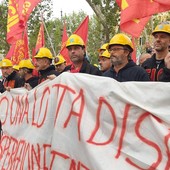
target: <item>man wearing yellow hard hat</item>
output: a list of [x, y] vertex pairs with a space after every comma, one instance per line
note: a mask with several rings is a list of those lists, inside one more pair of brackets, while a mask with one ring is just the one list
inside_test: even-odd
[[36, 76], [33, 76], [33, 69], [35, 69], [35, 68], [31, 60], [29, 59], [24, 59], [26, 60], [21, 60], [19, 64], [19, 73], [20, 77], [22, 77], [25, 81], [24, 87], [28, 90], [30, 90], [36, 86], [38, 85], [38, 80], [40, 79]]
[[112, 65], [110, 69], [103, 74], [104, 76], [113, 78], [118, 81], [122, 82], [129, 81], [149, 81], [149, 78], [147, 72], [141, 67], [136, 65], [131, 58], [131, 54], [133, 51], [133, 46], [132, 42], [129, 37], [124, 34], [120, 33], [118, 34], [117, 34], [111, 39], [107, 48], [110, 53], [110, 56]]
[[1, 93], [4, 92], [6, 90], [10, 90], [11, 88], [15, 88], [22, 87], [23, 85], [23, 79], [20, 78], [18, 74], [14, 71], [12, 62], [11, 61], [11, 60], [5, 58], [5, 59], [2, 60], [0, 66], [2, 73], [3, 78], [2, 82], [3, 86], [3, 90], [2, 87], [0, 91]]
[[66, 65], [66, 60], [64, 58], [60, 53], [55, 59], [54, 62], [55, 68], [56, 66], [56, 72], [57, 70], [60, 74], [65, 71]]
[[153, 54], [151, 58], [147, 59], [142, 65], [143, 68], [147, 71], [149, 76], [152, 81], [170, 81], [170, 55], [169, 51], [170, 39], [170, 23], [166, 22], [165, 22], [156, 26], [156, 27], [152, 33], [152, 34], [154, 38], [154, 47], [155, 53]]
[[66, 43], [66, 46], [68, 50], [68, 53], [72, 62], [72, 64], [66, 67], [66, 71], [70, 71], [72, 73], [85, 73], [95, 75], [100, 75], [102, 74], [100, 70], [96, 67], [88, 62], [86, 58], [85, 59], [86, 54], [84, 41], [83, 41], [81, 37], [75, 34], [72, 34], [68, 39]]
[[108, 44], [108, 43], [103, 44], [98, 50], [99, 54], [100, 57], [107, 48]]
[[105, 50], [100, 56], [99, 54], [99, 59], [98, 59], [100, 67], [100, 69], [102, 72], [103, 73], [110, 69], [111, 65], [112, 66], [110, 58], [110, 52], [109, 54], [108, 50]]
[[55, 70], [55, 66], [52, 63], [53, 56], [50, 50], [47, 48], [42, 47], [42, 48], [39, 49], [37, 53], [34, 57], [36, 60], [36, 68], [39, 72], [40, 73], [39, 82], [38, 82], [39, 84], [49, 78], [48, 77], [48, 76], [53, 75], [57, 76], [60, 74]]

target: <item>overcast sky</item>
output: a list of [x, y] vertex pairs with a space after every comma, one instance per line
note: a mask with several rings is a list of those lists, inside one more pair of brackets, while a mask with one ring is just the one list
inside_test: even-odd
[[61, 15], [61, 9], [64, 16], [64, 14], [69, 14], [73, 12], [73, 11], [78, 12], [82, 10], [89, 15], [92, 15], [93, 13], [93, 11], [89, 5], [86, 1], [87, 0], [53, 0], [53, 4], [54, 4], [53, 8], [54, 14], [55, 17], [59, 17], [60, 19]]
[[[56, 17], [60, 18], [61, 16], [61, 9], [63, 13], [63, 15], [65, 14], [69, 14], [73, 12], [73, 11], [78, 12], [82, 10], [89, 15], [92, 15], [93, 13], [93, 11], [86, 1], [87, 0], [53, 0], [53, 4], [55, 5], [53, 5], [54, 17]], [[1, 3], [3, 1], [1, 0], [0, 0]]]

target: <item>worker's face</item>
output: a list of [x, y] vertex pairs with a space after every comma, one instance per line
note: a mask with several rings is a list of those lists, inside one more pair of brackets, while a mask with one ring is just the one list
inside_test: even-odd
[[20, 77], [24, 78], [25, 72], [23, 68], [21, 68], [20, 67], [19, 72]]
[[100, 56], [99, 59], [100, 70], [103, 72], [107, 71], [111, 66], [111, 62], [110, 58]]
[[66, 65], [65, 61], [64, 63], [62, 63], [58, 65], [55, 66], [57, 72], [58, 71], [60, 73], [65, 69]]
[[170, 43], [170, 36], [168, 34], [164, 33], [155, 33], [154, 36], [154, 49], [159, 52], [160, 51], [162, 51], [167, 50]]
[[110, 56], [112, 65], [117, 66], [117, 65], [121, 65], [126, 62], [128, 62], [128, 57], [127, 57], [129, 53], [129, 51], [125, 50], [123, 46], [115, 45], [113, 47], [112, 45], [109, 49], [109, 50], [111, 57]]
[[68, 51], [70, 58], [73, 63], [79, 63], [83, 62], [84, 58], [85, 50], [86, 49], [82, 48], [82, 46], [72, 45], [74, 46], [70, 46], [66, 49], [68, 49]]
[[1, 68], [2, 74], [2, 76], [6, 78], [13, 72], [13, 68], [11, 67], [3, 67]]
[[43, 70], [44, 70], [50, 66], [49, 61], [47, 58], [36, 58], [36, 68], [38, 71]]

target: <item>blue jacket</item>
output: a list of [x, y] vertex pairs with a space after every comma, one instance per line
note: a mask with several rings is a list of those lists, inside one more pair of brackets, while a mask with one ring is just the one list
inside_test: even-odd
[[118, 73], [114, 70], [114, 67], [112, 67], [107, 71], [104, 73], [103, 72], [103, 76], [113, 78], [118, 81], [120, 82], [131, 81], [148, 81], [150, 80], [148, 75], [146, 71], [141, 67], [136, 65], [132, 60], [129, 60], [129, 61], [126, 66], [121, 69], [120, 69]]

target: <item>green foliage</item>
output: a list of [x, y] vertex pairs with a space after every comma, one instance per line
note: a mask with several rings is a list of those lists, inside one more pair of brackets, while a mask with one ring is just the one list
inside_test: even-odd
[[8, 52], [9, 46], [6, 41], [6, 36], [7, 28], [6, 30], [7, 20], [7, 0], [5, 0], [1, 3], [3, 4], [0, 4], [0, 14], [1, 18], [0, 23], [0, 31], [1, 29], [0, 38], [0, 45], [1, 43], [0, 48], [0, 53], [3, 53], [4, 54], [7, 50]]

